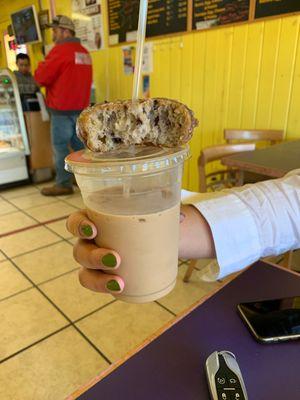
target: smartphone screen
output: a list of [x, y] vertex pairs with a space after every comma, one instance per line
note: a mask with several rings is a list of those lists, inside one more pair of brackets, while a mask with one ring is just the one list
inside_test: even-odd
[[238, 305], [238, 309], [242, 317], [245, 321], [251, 332], [258, 340], [266, 342], [272, 342], [280, 340], [287, 340], [300, 338], [300, 296], [287, 298], [253, 302], [247, 303], [242, 303]]

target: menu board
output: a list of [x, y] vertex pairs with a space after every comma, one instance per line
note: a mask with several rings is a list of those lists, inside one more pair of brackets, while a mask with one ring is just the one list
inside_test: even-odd
[[194, 0], [193, 5], [193, 29], [206, 29], [215, 26], [247, 21], [249, 17], [250, 0]]
[[[151, 37], [173, 33], [182, 32], [187, 30], [188, 11], [188, 0], [148, 0], [147, 32], [146, 33], [147, 37]], [[108, 0], [109, 39], [109, 44], [111, 45], [136, 40], [136, 33], [138, 25], [139, 4], [139, 0]]]
[[116, 44], [128, 41], [128, 34], [137, 30], [138, 19], [139, 9], [139, 0], [133, 0], [129, 1], [123, 0], [107, 0], [108, 11], [109, 33], [109, 44]]
[[188, 0], [149, 0], [148, 10], [147, 29], [147, 36], [151, 37], [160, 35], [173, 33], [182, 32], [187, 30], [188, 6]]
[[277, 15], [295, 12], [300, 12], [300, 0], [256, 0], [255, 18], [260, 18]]

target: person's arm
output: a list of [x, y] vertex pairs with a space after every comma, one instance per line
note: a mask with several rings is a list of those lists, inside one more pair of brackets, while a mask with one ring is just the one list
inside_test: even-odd
[[34, 78], [39, 86], [44, 86], [46, 87], [51, 85], [55, 79], [59, 71], [63, 64], [63, 57], [56, 45], [49, 53], [46, 57], [45, 60], [40, 62], [34, 74]]
[[[183, 201], [193, 204], [183, 206], [181, 212], [179, 257], [187, 259], [210, 258], [216, 256], [219, 264], [219, 271], [214, 271], [210, 278], [217, 279], [244, 268], [263, 256], [276, 255], [292, 249], [300, 248], [300, 171], [281, 179], [268, 181], [216, 193], [209, 200], [206, 195], [191, 192]], [[107, 268], [100, 262], [105, 254], [112, 254], [116, 259], [115, 270], [119, 267], [121, 260], [117, 253], [108, 249], [100, 249], [96, 245], [80, 239], [74, 247], [74, 257], [83, 266], [80, 272], [80, 282], [87, 288], [98, 291], [107, 291], [105, 284], [113, 276], [101, 273]], [[97, 234], [96, 228], [83, 212], [78, 212], [69, 217], [67, 226], [70, 232], [79, 238], [92, 240]], [[114, 275], [122, 289], [125, 283], [120, 277]]]
[[[199, 213], [206, 221], [211, 231], [219, 269], [211, 278], [218, 279], [242, 269], [262, 257], [281, 254], [287, 251], [300, 248], [300, 171], [294, 171], [294, 173], [281, 179], [271, 180], [225, 191], [210, 199], [197, 201], [197, 197], [192, 200], [193, 205], [198, 209]], [[203, 245], [200, 245], [198, 252], [192, 253], [193, 258], [202, 258]], [[198, 236], [202, 235], [202, 229], [199, 222], [198, 227]], [[184, 238], [188, 243], [190, 239]]]
[[215, 253], [214, 242], [211, 230], [206, 220], [197, 209], [197, 208], [191, 205], [183, 205], [181, 208], [180, 239], [179, 246], [179, 257], [183, 259], [188, 259], [211, 258], [215, 257]]

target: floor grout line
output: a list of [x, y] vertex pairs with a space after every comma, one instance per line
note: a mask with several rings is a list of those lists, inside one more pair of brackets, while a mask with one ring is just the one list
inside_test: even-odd
[[[8, 259], [13, 259], [29, 254], [39, 250], [41, 250], [45, 248], [50, 247], [53, 245], [57, 244], [63, 241], [61, 237], [58, 236], [57, 239], [59, 239], [55, 242], [44, 245], [39, 247], [35, 249], [29, 250], [19, 254], [17, 254], [11, 257], [7, 255]], [[69, 241], [68, 243], [70, 244]], [[1, 251], [3, 251], [2, 249]]]
[[[1, 360], [0, 359], [0, 364], [14, 357], [23, 352], [47, 339], [64, 330], [69, 327], [73, 327], [74, 328], [73, 324], [75, 324], [92, 315], [97, 312], [114, 303], [118, 300], [114, 299], [113, 300], [104, 305], [103, 305], [79, 318], [59, 329], [36, 341], [12, 354]], [[26, 289], [22, 291], [18, 292], [18, 294], [27, 291], [31, 289], [34, 289], [33, 285], [32, 287]], [[9, 298], [15, 296], [13, 295], [1, 300], [0, 301], [5, 300]]]
[[[52, 223], [61, 221], [62, 220], [68, 218], [69, 215], [65, 215], [67, 216], [64, 216], [52, 219], [47, 221], [41, 222], [37, 222], [37, 223], [33, 225], [29, 225], [29, 226], [14, 230], [15, 231], [10, 231], [0, 235], [0, 239], [4, 237], [10, 236], [14, 234], [15, 234], [39, 227], [45, 226]], [[31, 216], [24, 211], [26, 210], [20, 210], [23, 214], [31, 218], [35, 221], [37, 221], [37, 219]]]
[[80, 268], [81, 267], [76, 267], [71, 270], [67, 271], [56, 276], [48, 279], [44, 281], [37, 283], [36, 284], [37, 286], [41, 286], [45, 284], [60, 278], [66, 275], [73, 273], [75, 271], [79, 270]]
[[[31, 183], [32, 184], [29, 184], [17, 186], [10, 188], [2, 189], [2, 193], [6, 194], [4, 193], [6, 192], [20, 189], [24, 189], [26, 188], [33, 187], [40, 193], [41, 193], [40, 189], [38, 187]], [[13, 197], [10, 197], [10, 199], [8, 199], [1, 194], [0, 195], [4, 200], [11, 200], [26, 196], [33, 194], [37, 194], [36, 190], [31, 192], [27, 193], [23, 194], [25, 193], [20, 194], [20, 193]]]
[[154, 302], [165, 310], [169, 312], [171, 314], [176, 317], [178, 315], [165, 306], [158, 301], [157, 300]]
[[0, 364], [1, 364], [16, 356], [34, 346], [53, 336], [58, 333], [59, 333], [69, 327], [71, 327], [71, 324], [67, 324], [59, 329], [36, 341], [12, 354], [0, 360]]
[[28, 287], [24, 289], [10, 295], [0, 299], [0, 303], [4, 301], [8, 300], [18, 295], [28, 291], [32, 289], [35, 289], [33, 288], [35, 287], [32, 286]]
[[[64, 312], [64, 311], [60, 309], [60, 307], [55, 304], [42, 290], [39, 286], [36, 285], [34, 281], [21, 270], [18, 266], [13, 260], [9, 258], [9, 260], [15, 267], [27, 280], [31, 282], [31, 283], [38, 292], [58, 311], [74, 328], [98, 353], [99, 354], [110, 364], [112, 364], [112, 363], [104, 353], [86, 336], [73, 322]], [[4, 255], [6, 255], [4, 251]]]
[[116, 302], [118, 300], [114, 299], [113, 300], [92, 311], [85, 315], [73, 321], [74, 325], [75, 324], [92, 315], [99, 311]]
[[0, 213], [0, 218], [4, 216], [6, 216], [14, 213], [20, 211], [17, 209], [15, 210], [1, 214]]
[[[80, 269], [77, 267], [73, 269], [60, 274], [56, 276], [40, 282], [35, 284], [38, 286], [40, 286], [42, 285], [60, 278], [73, 272]], [[34, 286], [30, 286], [30, 287], [24, 289], [16, 292], [6, 297], [2, 298], [0, 298], [0, 303], [4, 301], [14, 297], [20, 294], [35, 288]], [[22, 269], [21, 266], [20, 268]], [[9, 261], [8, 259], [7, 261]]]
[[[55, 280], [79, 270], [81, 268], [79, 267], [75, 267], [75, 268], [55, 276], [55, 277], [50, 278], [40, 282], [35, 282], [35, 285], [40, 286], [41, 286]], [[32, 286], [31, 286], [27, 288], [16, 292], [8, 296], [1, 299], [0, 298], [0, 303], [6, 300], [16, 296], [22, 293], [30, 290], [34, 288], [33, 284]], [[75, 321], [74, 322], [74, 323], [79, 321], [90, 315], [94, 314], [93, 313], [98, 311], [107, 305], [108, 305], [116, 301], [117, 300], [113, 300], [113, 301], [87, 314]], [[169, 309], [158, 301], [155, 302], [167, 311], [176, 316], [178, 314], [176, 314]], [[0, 264], [6, 261], [10, 262], [10, 259], [0, 260]], [[45, 247], [50, 247], [53, 245], [48, 245]], [[35, 250], [31, 251], [35, 253]], [[26, 254], [30, 254], [30, 252], [28, 253], [24, 253]], [[59, 241], [55, 244], [60, 243]], [[13, 259], [20, 257], [18, 256]], [[18, 268], [22, 269], [21, 267]]]
[[[50, 232], [54, 234], [65, 241], [66, 242], [72, 246], [74, 245], [68, 241], [69, 240], [63, 237], [59, 234], [50, 228], [49, 229], [48, 224], [50, 224], [54, 222], [57, 222], [61, 220], [66, 219], [69, 217], [68, 216], [62, 217], [56, 220], [48, 221], [41, 225]], [[21, 210], [21, 209], [17, 207], [17, 209], [21, 211], [26, 215], [30, 217], [34, 220], [38, 222], [40, 222], [35, 218], [33, 217], [28, 214], [27, 214], [25, 210]]]
[[38, 194], [38, 192], [33, 192], [31, 193], [23, 194], [8, 198], [1, 196], [2, 199], [7, 201], [14, 200], [19, 198], [28, 196], [36, 194]]

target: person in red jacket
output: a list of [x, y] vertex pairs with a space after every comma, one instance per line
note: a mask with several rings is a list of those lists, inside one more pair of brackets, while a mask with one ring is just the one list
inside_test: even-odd
[[73, 21], [66, 16], [60, 15], [53, 18], [52, 24], [48, 25], [53, 28], [53, 40], [56, 44], [46, 57], [44, 61], [40, 62], [34, 76], [39, 85], [46, 87], [46, 104], [49, 110], [51, 117], [51, 134], [56, 170], [56, 184], [51, 187], [43, 188], [41, 193], [47, 196], [51, 196], [64, 195], [73, 193], [73, 176], [64, 170], [64, 160], [70, 151], [70, 147], [74, 151], [82, 149], [83, 145], [76, 135], [76, 120], [81, 111], [90, 104], [90, 98], [92, 79], [92, 65], [91, 58], [87, 50], [80, 44], [80, 40], [75, 37], [75, 27]]

